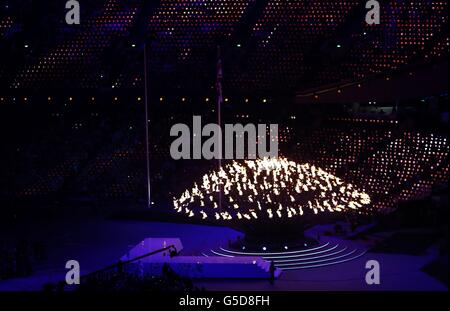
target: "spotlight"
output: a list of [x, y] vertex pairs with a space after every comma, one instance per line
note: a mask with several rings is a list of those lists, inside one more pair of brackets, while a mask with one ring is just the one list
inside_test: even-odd
[[268, 249], [264, 246], [263, 248], [262, 246], [262, 250], [265, 251]]

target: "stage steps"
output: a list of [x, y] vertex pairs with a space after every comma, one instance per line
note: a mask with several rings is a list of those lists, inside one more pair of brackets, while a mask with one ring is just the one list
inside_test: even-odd
[[[221, 247], [215, 250], [211, 248], [210, 253], [214, 256], [221, 256], [229, 258], [248, 256], [256, 256], [260, 257], [269, 263], [273, 261], [276, 267], [282, 270], [292, 270], [316, 268], [335, 265], [354, 260], [364, 255], [367, 251], [352, 246], [340, 244], [336, 242], [325, 242], [327, 243], [311, 248], [296, 250], [292, 250], [281, 252], [272, 252], [268, 251], [254, 252], [249, 252], [232, 250]], [[203, 256], [208, 256], [210, 255], [204, 252]]]

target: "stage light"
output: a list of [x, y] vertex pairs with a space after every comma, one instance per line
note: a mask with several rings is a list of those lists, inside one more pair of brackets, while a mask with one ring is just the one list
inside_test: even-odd
[[209, 98], [205, 98], [205, 102], [209, 102], [211, 100]]
[[284, 246], [284, 249], [287, 250], [288, 250], [288, 246]]
[[268, 249], [264, 246], [263, 248], [262, 246], [262, 250], [265, 251]]

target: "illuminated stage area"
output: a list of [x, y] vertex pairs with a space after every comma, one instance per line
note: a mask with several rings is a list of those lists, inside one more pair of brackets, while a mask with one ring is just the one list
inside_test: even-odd
[[[293, 270], [287, 264], [273, 286], [266, 280], [236, 279], [238, 280], [196, 279], [195, 284], [209, 290], [241, 290], [262, 291], [331, 290], [345, 291], [352, 290], [440, 290], [446, 290], [445, 286], [429, 274], [420, 269], [432, 260], [436, 250], [432, 246], [428, 253], [419, 256], [414, 255], [365, 252], [379, 237], [375, 235], [366, 240], [345, 241], [341, 238], [332, 237], [323, 239], [320, 245], [309, 248], [304, 253], [270, 255], [268, 250], [264, 257], [284, 257], [296, 255], [296, 257], [280, 258], [275, 260], [283, 260], [285, 264], [293, 263]], [[48, 262], [37, 269], [31, 277], [5, 280], [0, 281], [0, 291], [19, 291], [40, 290], [44, 284], [61, 280], [67, 271], [58, 263], [65, 262], [67, 254], [85, 263], [83, 270], [88, 273], [112, 264], [141, 242], [142, 237], [180, 237], [183, 248], [179, 256], [216, 256], [211, 251], [228, 255], [234, 255], [223, 250], [228, 249], [227, 241], [239, 237], [241, 233], [227, 228], [201, 225], [132, 221], [91, 221], [78, 220], [77, 223], [60, 221], [48, 225], [46, 231], [36, 231], [33, 224], [23, 224], [20, 229], [25, 232], [25, 226], [34, 231], [34, 238], [38, 239], [51, 234], [52, 238], [48, 238]], [[365, 262], [370, 259], [377, 259], [384, 263], [384, 274], [386, 281], [376, 288], [369, 286], [365, 283], [363, 275]], [[330, 230], [330, 226], [319, 226], [306, 231], [306, 235], [313, 236]], [[85, 230], [77, 230], [79, 223]], [[70, 239], [61, 239], [61, 236], [70, 236]], [[288, 253], [292, 250], [286, 250], [282, 253]], [[286, 260], [296, 259], [292, 263]], [[315, 264], [318, 267], [307, 267]], [[298, 270], [300, 264], [304, 268]], [[3, 227], [2, 232], [7, 228]]]
[[179, 199], [174, 199], [174, 207], [177, 212], [184, 214], [188, 217], [197, 217], [206, 220], [210, 217], [216, 222], [241, 230], [245, 233], [245, 237], [241, 240], [229, 242], [230, 246], [238, 249], [257, 250], [265, 249], [278, 250], [283, 250], [287, 248], [298, 249], [317, 244], [315, 240], [304, 237], [303, 231], [307, 220], [314, 222], [314, 217], [324, 219], [317, 214], [353, 214], [357, 216], [368, 214], [370, 201], [369, 195], [358, 190], [351, 184], [347, 184], [337, 177], [309, 164], [299, 164], [284, 158], [271, 159], [267, 158], [258, 160], [236, 161], [225, 165], [218, 170], [203, 176], [199, 182], [195, 182], [193, 189], [184, 191]]

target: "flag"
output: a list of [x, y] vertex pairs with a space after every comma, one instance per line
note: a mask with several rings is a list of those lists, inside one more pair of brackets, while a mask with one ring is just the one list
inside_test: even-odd
[[[216, 87], [218, 102], [218, 112], [220, 117], [220, 111], [221, 105], [223, 102], [223, 96], [222, 85], [223, 77], [222, 62], [221, 58], [220, 47], [218, 47], [218, 55], [217, 72]], [[220, 122], [220, 118], [219, 121], [219, 125], [221, 125]]]

